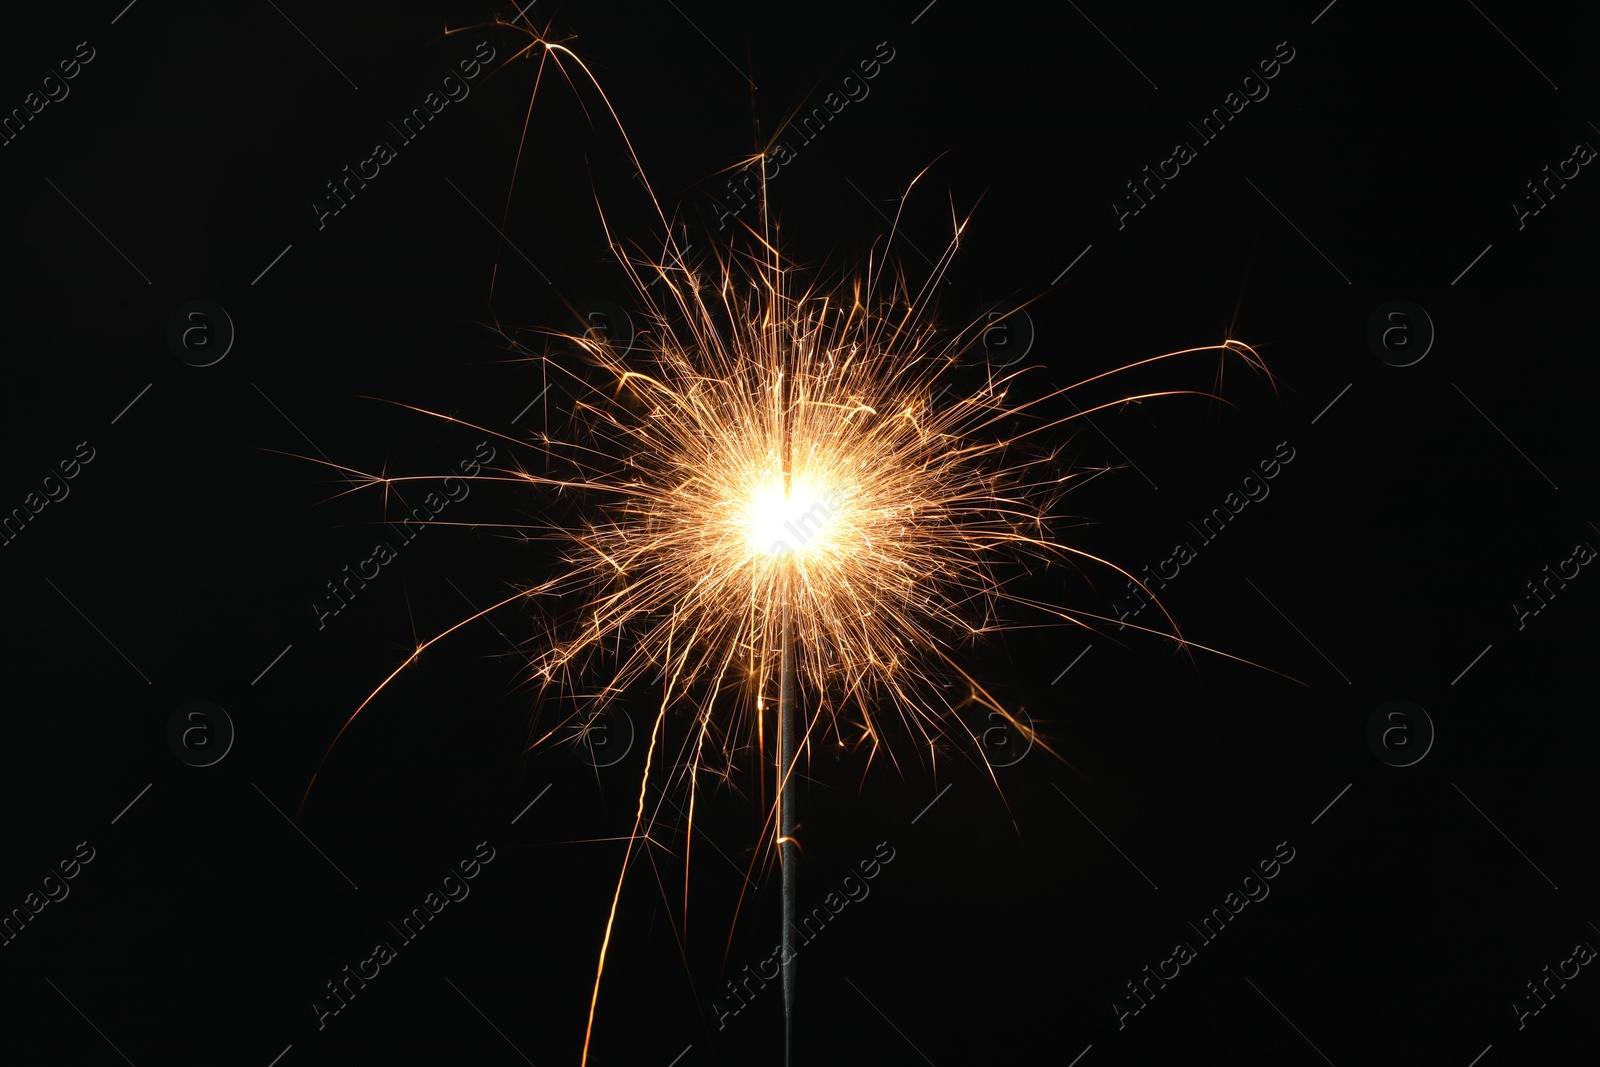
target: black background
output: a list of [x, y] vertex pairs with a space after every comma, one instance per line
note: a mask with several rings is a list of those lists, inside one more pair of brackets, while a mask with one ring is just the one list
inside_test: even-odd
[[[1295, 459], [1161, 594], [1188, 639], [1263, 667], [1126, 631], [1022, 628], [965, 649], [967, 669], [1031, 717], [1073, 768], [1035, 751], [990, 779], [957, 755], [841, 753], [811, 764], [801, 901], [808, 908], [884, 841], [896, 857], [802, 954], [796, 1062], [984, 1062], [1517, 1063], [1590, 1062], [1598, 979], [1586, 969], [1519, 1030], [1512, 1000], [1581, 941], [1600, 943], [1595, 904], [1592, 639], [1597, 580], [1585, 569], [1520, 628], [1512, 603], [1528, 580], [1600, 538], [1592, 481], [1595, 178], [1587, 167], [1520, 228], [1512, 205], [1526, 182], [1599, 138], [1590, 49], [1574, 13], [1466, 4], [1415, 17], [1356, 2], [1230, 11], [1024, 5], [724, 7], [541, 3], [530, 12], [599, 77], [661, 201], [700, 255], [716, 242], [718, 176], [887, 41], [895, 58], [770, 184], [788, 256], [826, 281], [862, 262], [915, 177], [891, 256], [920, 281], [970, 213], [935, 312], [955, 328], [992, 300], [1030, 303], [1035, 394], [1164, 352], [1240, 338], [1267, 357], [1277, 389], [1230, 360], [1216, 401], [1179, 395], [1096, 416], [1067, 454], [1116, 469], [1067, 496], [1058, 536], [1132, 570], [1159, 563], [1245, 472], [1287, 440]], [[541, 373], [485, 326], [572, 328], [571, 304], [634, 301], [598, 223], [647, 248], [662, 237], [604, 110], [549, 71], [529, 116], [536, 63], [504, 63], [528, 37], [481, 24], [495, 13], [469, 6], [139, 3], [63, 7], [7, 21], [0, 107], [10, 111], [83, 39], [96, 56], [0, 155], [4, 179], [4, 509], [10, 512], [83, 440], [95, 458], [0, 554], [9, 629], [0, 908], [10, 911], [82, 840], [96, 857], [0, 954], [7, 1041], [81, 1063], [575, 1062], [646, 747], [599, 771], [559, 744], [524, 756], [532, 707], [515, 644], [537, 639], [537, 618], [513, 607], [432, 647], [347, 730], [302, 809], [301, 797], [340, 726], [417, 644], [557, 565], [553, 549], [466, 524], [427, 530], [320, 631], [310, 601], [384, 536], [376, 490], [351, 494], [320, 461], [389, 474], [445, 473], [489, 435], [382, 402], [413, 404], [522, 440], [545, 429]], [[776, 1063], [783, 1024], [775, 987], [719, 1029], [711, 998], [777, 941], [777, 880], [760, 864], [740, 899], [761, 826], [752, 777], [702, 800], [684, 920], [683, 819], [665, 808], [663, 843], [627, 875], [595, 1022], [592, 1064]], [[483, 39], [498, 52], [492, 68], [320, 230], [309, 203]], [[319, 1031], [310, 1003], [483, 840], [496, 857], [422, 935]], [[238, 735], [221, 763], [187, 767], [167, 747], [167, 719], [194, 698], [225, 707]], [[168, 316], [196, 298], [224, 306], [238, 333], [225, 360], [197, 369], [168, 348]], [[1425, 707], [1437, 736], [1420, 763], [1387, 767], [1366, 742], [1371, 713], [1396, 698]], [[1372, 311], [1397, 298], [1425, 307], [1438, 336], [1420, 363], [1392, 367], [1366, 341]], [[1188, 930], [1283, 841], [1295, 857], [1213, 944]], [[1210, 145], [1189, 130], [1282, 42], [1294, 57]], [[548, 501], [486, 483], [445, 517], [463, 524], [537, 521]], [[1199, 155], [1121, 228], [1110, 201], [1182, 139]], [[1121, 1028], [1111, 1002], [1184, 939], [1199, 956]], [[1118, 377], [1125, 393], [1215, 387], [1216, 360], [1205, 355]], [[1116, 586], [1060, 570], [1033, 575], [1028, 594], [1101, 615]], [[625, 706], [642, 732], [653, 708], [643, 696]]]

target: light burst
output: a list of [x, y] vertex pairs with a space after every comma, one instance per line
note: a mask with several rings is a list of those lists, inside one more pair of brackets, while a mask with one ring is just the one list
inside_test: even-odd
[[[933, 300], [967, 222], [953, 222], [949, 246], [919, 287], [888, 266], [890, 239], [843, 283], [824, 286], [786, 260], [763, 192], [760, 219], [703, 263], [688, 260], [652, 192], [665, 239], [651, 256], [606, 233], [646, 326], [623, 348], [600, 336], [550, 331], [551, 347], [537, 353], [506, 334], [513, 347], [564, 380], [573, 422], [561, 435], [497, 436], [526, 451], [521, 460], [477, 477], [516, 483], [545, 500], [558, 493], [562, 518], [520, 525], [519, 536], [559, 546], [556, 572], [426, 640], [355, 710], [336, 737], [426, 648], [488, 613], [521, 604], [537, 606], [538, 634], [529, 643], [530, 679], [542, 697], [568, 700], [571, 715], [534, 735], [533, 749], [570, 737], [570, 728], [648, 686], [655, 707], [632, 826], [601, 943], [584, 1045], [587, 1060], [608, 949], [628, 871], [647, 846], [663, 844], [648, 802], [652, 786], [683, 796], [691, 828], [697, 796], [708, 781], [725, 781], [752, 750], [777, 765], [756, 865], [780, 853], [791, 876], [795, 821], [778, 803], [805, 752], [824, 734], [898, 761], [902, 739], [932, 759], [954, 747], [982, 752], [968, 723], [973, 707], [1002, 716], [1025, 743], [1054, 751], [961, 666], [963, 650], [1016, 610], [1046, 622], [1088, 627], [1102, 617], [1027, 596], [1022, 582], [1056, 565], [1143, 584], [1116, 565], [1057, 537], [1062, 496], [1103, 469], [1075, 469], [1062, 453], [1074, 423], [1103, 409], [1194, 390], [1142, 393], [1063, 413], [1064, 395], [1132, 367], [1185, 356], [1236, 358], [1265, 373], [1257, 352], [1234, 340], [1149, 358], [1060, 389], [1033, 390], [1027, 368], [1003, 373], [985, 366], [972, 329], [941, 333]], [[610, 103], [576, 54], [534, 32], [525, 55], [592, 89], [613, 119]], [[356, 484], [391, 488], [409, 479], [339, 469]], [[686, 892], [691, 831], [682, 829]], [[794, 726], [795, 740], [776, 744], [781, 725]], [[1174, 626], [1164, 636], [1194, 649]], [[569, 366], [551, 351], [581, 355]]]

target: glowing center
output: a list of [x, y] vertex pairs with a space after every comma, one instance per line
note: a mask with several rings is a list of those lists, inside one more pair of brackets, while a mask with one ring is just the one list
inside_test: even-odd
[[814, 486], [796, 478], [786, 495], [780, 478], [765, 480], [752, 492], [746, 512], [749, 547], [755, 554], [776, 559], [795, 553], [814, 552], [827, 542], [842, 502], [842, 494]]

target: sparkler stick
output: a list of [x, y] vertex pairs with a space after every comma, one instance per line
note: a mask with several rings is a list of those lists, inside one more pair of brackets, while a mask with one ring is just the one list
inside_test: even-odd
[[798, 830], [798, 815], [795, 782], [799, 745], [795, 661], [792, 646], [791, 608], [786, 604], [783, 609], [780, 694], [779, 703], [779, 760], [780, 853], [782, 892], [782, 909], [781, 972], [785, 1021], [785, 1065], [791, 1066], [796, 974], [796, 904], [798, 877], [798, 847], [795, 837]]
[[[778, 787], [778, 835], [781, 871], [782, 922], [780, 963], [784, 1006], [785, 1067], [791, 1067], [797, 967], [795, 933], [798, 879], [798, 816], [795, 783], [799, 746], [798, 742], [796, 657], [793, 645], [793, 574], [785, 573], [783, 589], [780, 660]], [[791, 406], [794, 373], [784, 373], [782, 378], [783, 410], [783, 487], [786, 505], [791, 502], [793, 487], [793, 446]], [[763, 172], [762, 220], [764, 229], [768, 223], [766, 212], [765, 177]]]

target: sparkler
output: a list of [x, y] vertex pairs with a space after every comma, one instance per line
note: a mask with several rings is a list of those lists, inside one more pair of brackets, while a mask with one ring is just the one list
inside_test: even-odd
[[[575, 518], [514, 526], [520, 535], [562, 544], [561, 570], [423, 642], [348, 718], [333, 744], [385, 688], [430, 645], [493, 611], [523, 602], [549, 608], [557, 622], [539, 635], [529, 661], [540, 694], [576, 694], [587, 722], [637, 685], [661, 681], [633, 822], [602, 937], [583, 1046], [587, 1062], [611, 938], [628, 870], [654, 838], [648, 799], [655, 775], [687, 796], [684, 925], [687, 921], [687, 866], [697, 797], [706, 778], [726, 778], [748, 745], [765, 754], [769, 727], [776, 729], [776, 792], [755, 864], [776, 850], [781, 864], [786, 1048], [793, 1035], [795, 984], [794, 913], [800, 851], [796, 785], [802, 755], [822, 733], [898, 760], [887, 740], [903, 731], [935, 758], [947, 742], [977, 742], [960, 713], [974, 707], [1001, 715], [1027, 743], [1055, 752], [958, 665], [957, 645], [1004, 627], [995, 620], [1005, 604], [1085, 628], [1102, 616], [1039, 602], [1014, 587], [1044, 565], [1097, 566], [1144, 587], [1121, 567], [1054, 539], [1049, 522], [1063, 494], [1099, 470], [1063, 470], [1061, 438], [1072, 423], [1109, 407], [1195, 390], [1153, 391], [1054, 416], [1049, 402], [1116, 371], [1025, 399], [1012, 399], [1026, 370], [998, 373], [974, 360], [971, 330], [949, 338], [934, 327], [932, 298], [960, 243], [962, 220], [928, 279], [915, 290], [876, 253], [859, 275], [835, 288], [805, 282], [783, 256], [763, 191], [759, 222], [705, 266], [687, 261], [653, 192], [650, 197], [666, 236], [657, 255], [632, 252], [605, 230], [648, 325], [627, 352], [601, 336], [550, 332], [584, 364], [568, 367], [506, 335], [513, 348], [565, 378], [579, 432], [521, 440], [478, 427], [545, 460], [542, 474], [522, 462], [475, 476], [581, 500]], [[567, 48], [531, 31], [527, 54], [592, 87], [614, 120], [615, 112], [583, 62]], [[1230, 341], [1143, 360], [1128, 367], [1207, 351], [1266, 369], [1249, 345]], [[353, 482], [390, 491], [412, 479], [341, 469]], [[962, 374], [982, 379], [941, 405], [940, 394]], [[565, 719], [529, 747], [546, 745], [574, 720]], [[934, 681], [947, 671], [963, 680], [952, 692]], [[678, 710], [687, 726], [673, 734]]]

